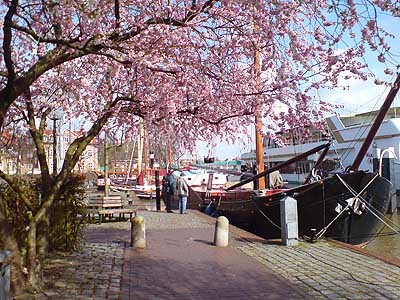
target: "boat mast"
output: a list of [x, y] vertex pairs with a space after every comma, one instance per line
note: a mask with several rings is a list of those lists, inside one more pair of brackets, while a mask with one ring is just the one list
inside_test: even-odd
[[148, 179], [148, 163], [149, 165], [148, 156], [149, 149], [148, 151], [149, 146], [148, 144], [147, 135], [145, 131], [142, 132], [144, 132], [143, 137], [143, 160], [144, 164], [143, 171], [143, 175], [144, 183], [146, 183]]
[[[264, 172], [264, 155], [262, 137], [261, 133], [262, 129], [261, 106], [257, 110], [255, 118], [255, 126], [256, 148], [256, 156], [257, 174]], [[259, 46], [256, 42], [255, 48], [254, 63], [254, 68], [256, 84], [256, 88], [257, 92], [261, 92], [261, 56]], [[265, 178], [261, 176], [258, 180], [258, 189], [260, 190], [265, 189]], [[257, 25], [255, 25], [254, 28], [255, 33], [257, 34], [259, 29]]]
[[107, 145], [107, 132], [105, 132], [104, 139], [104, 178], [105, 182], [104, 191], [104, 196], [107, 197], [109, 196], [109, 185], [108, 176], [109, 178], [108, 171], [108, 164]]
[[143, 156], [143, 145], [144, 141], [143, 136], [143, 125], [141, 120], [139, 120], [139, 125], [138, 144], [138, 160], [137, 164], [138, 172], [138, 176], [140, 176], [142, 172]]
[[168, 160], [167, 166], [167, 170], [172, 169], [172, 165], [173, 161], [172, 156], [172, 149], [170, 141], [168, 141], [167, 156], [167, 162]]
[[350, 169], [350, 170], [354, 171], [358, 170], [359, 166], [360, 166], [361, 162], [370, 146], [380, 126], [396, 95], [399, 89], [400, 83], [400, 73], [399, 73], [394, 84], [393, 85], [386, 98], [374, 122], [371, 127], [369, 132], [356, 157]]
[[131, 177], [131, 173], [132, 169], [133, 161], [135, 146], [135, 141], [133, 141], [132, 151], [131, 153], [129, 162], [127, 172], [125, 183], [128, 183], [129, 178]]

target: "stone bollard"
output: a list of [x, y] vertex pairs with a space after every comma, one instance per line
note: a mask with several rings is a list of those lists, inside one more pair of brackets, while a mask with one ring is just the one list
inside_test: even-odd
[[223, 216], [221, 216], [217, 218], [215, 227], [214, 242], [215, 246], [220, 247], [224, 247], [228, 246], [229, 242], [229, 222], [227, 218]]
[[142, 249], [146, 249], [145, 225], [144, 218], [141, 216], [136, 216], [132, 218], [131, 219], [131, 247]]
[[281, 228], [282, 228], [281, 232], [282, 244], [285, 246], [294, 246], [298, 244], [298, 220], [297, 201], [292, 198], [287, 196], [280, 201], [280, 206]]
[[0, 300], [9, 300], [10, 298], [10, 265], [8, 265], [5, 261], [11, 253], [7, 251], [0, 251]]

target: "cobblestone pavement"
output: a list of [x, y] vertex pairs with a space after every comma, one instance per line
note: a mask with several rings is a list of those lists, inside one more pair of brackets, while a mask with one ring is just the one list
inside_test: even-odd
[[27, 300], [34, 299], [42, 300], [47, 299], [68, 300], [81, 299], [79, 300], [94, 299], [119, 299], [120, 291], [120, 284], [124, 249], [121, 245], [113, 243], [102, 244], [100, 243], [86, 243], [81, 250], [69, 255], [56, 254], [49, 257], [44, 274], [45, 281], [44, 284], [45, 288], [40, 292], [21, 295], [15, 299]]
[[25, 295], [14, 299], [58, 299], [96, 299], [101, 300], [116, 299], [120, 300], [161, 299], [193, 300], [208, 299], [333, 299], [353, 300], [370, 299], [400, 299], [400, 268], [367, 256], [323, 242], [312, 244], [301, 243], [295, 247], [286, 247], [266, 243], [262, 239], [241, 238], [240, 231], [231, 230], [231, 247], [221, 249], [211, 245], [214, 224], [192, 212], [184, 215], [150, 211], [137, 211], [145, 218], [148, 246], [146, 250], [139, 251], [129, 247], [130, 233], [130, 222], [111, 222], [89, 225], [87, 229], [86, 242], [82, 249], [70, 255], [56, 255], [49, 258], [45, 273], [45, 289], [40, 293]]
[[287, 247], [258, 243], [250, 243], [240, 246], [239, 249], [298, 286], [309, 295], [311, 295], [316, 299], [394, 299], [400, 299], [400, 268], [383, 262], [380, 260], [323, 242], [315, 244], [307, 244], [303, 243], [295, 247]]
[[[170, 214], [162, 212], [141, 210], [137, 210], [137, 215], [144, 217], [146, 230], [151, 229], [166, 229], [189, 228], [209, 228], [214, 226], [204, 219], [198, 217], [194, 217], [193, 213], [182, 214], [176, 213]], [[130, 230], [130, 222], [129, 220], [125, 222], [112, 222], [97, 224], [90, 224], [87, 229], [94, 230], [107, 230], [111, 228], [116, 229], [121, 229]]]

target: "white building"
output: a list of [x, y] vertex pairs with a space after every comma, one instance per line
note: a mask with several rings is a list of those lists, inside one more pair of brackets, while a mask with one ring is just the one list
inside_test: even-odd
[[[379, 111], [373, 111], [369, 112], [346, 116], [334, 116], [327, 119], [326, 121], [328, 129], [324, 132], [312, 128], [310, 136], [305, 142], [301, 142], [293, 131], [282, 133], [285, 137], [292, 136], [292, 138], [287, 138], [285, 146], [279, 147], [274, 143], [269, 140], [264, 141], [264, 162], [268, 165], [275, 165], [307, 151], [332, 139], [332, 145], [326, 156], [325, 160], [330, 160], [336, 164], [336, 172], [339, 168], [351, 166], [371, 127], [372, 123]], [[381, 154], [384, 153], [383, 164], [383, 175], [393, 182], [398, 189], [400, 189], [400, 163], [395, 157], [400, 157], [400, 107], [396, 107], [389, 110], [376, 135], [360, 165], [359, 170], [378, 171]], [[297, 163], [281, 171], [285, 181], [292, 182], [303, 182], [320, 154], [316, 153]], [[250, 163], [255, 162], [255, 151], [242, 154], [241, 159]]]
[[[74, 170], [78, 172], [85, 173], [91, 171], [99, 171], [98, 155], [97, 138], [94, 138], [86, 148], [80, 157], [78, 162], [74, 169]], [[74, 140], [82, 135], [82, 132], [76, 131], [71, 131], [67, 129], [62, 132], [60, 136], [60, 153], [62, 153], [59, 158], [60, 160], [60, 165], [62, 165], [67, 151], [69, 146]]]

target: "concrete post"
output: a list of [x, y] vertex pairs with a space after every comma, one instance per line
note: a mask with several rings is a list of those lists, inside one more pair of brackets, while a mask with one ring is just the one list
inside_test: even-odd
[[286, 246], [294, 246], [298, 244], [298, 222], [297, 201], [290, 197], [286, 197], [280, 201], [280, 206], [281, 228], [281, 232], [282, 244]]
[[6, 258], [10, 255], [10, 252], [6, 251], [0, 251], [0, 300], [9, 300], [10, 298], [10, 265], [6, 263], [5, 262]]
[[217, 218], [215, 227], [214, 242], [215, 246], [220, 247], [224, 247], [228, 246], [229, 242], [229, 222], [227, 218], [223, 216], [221, 216]]
[[132, 218], [131, 219], [131, 247], [142, 249], [146, 249], [145, 225], [144, 218], [141, 216], [136, 216]]

